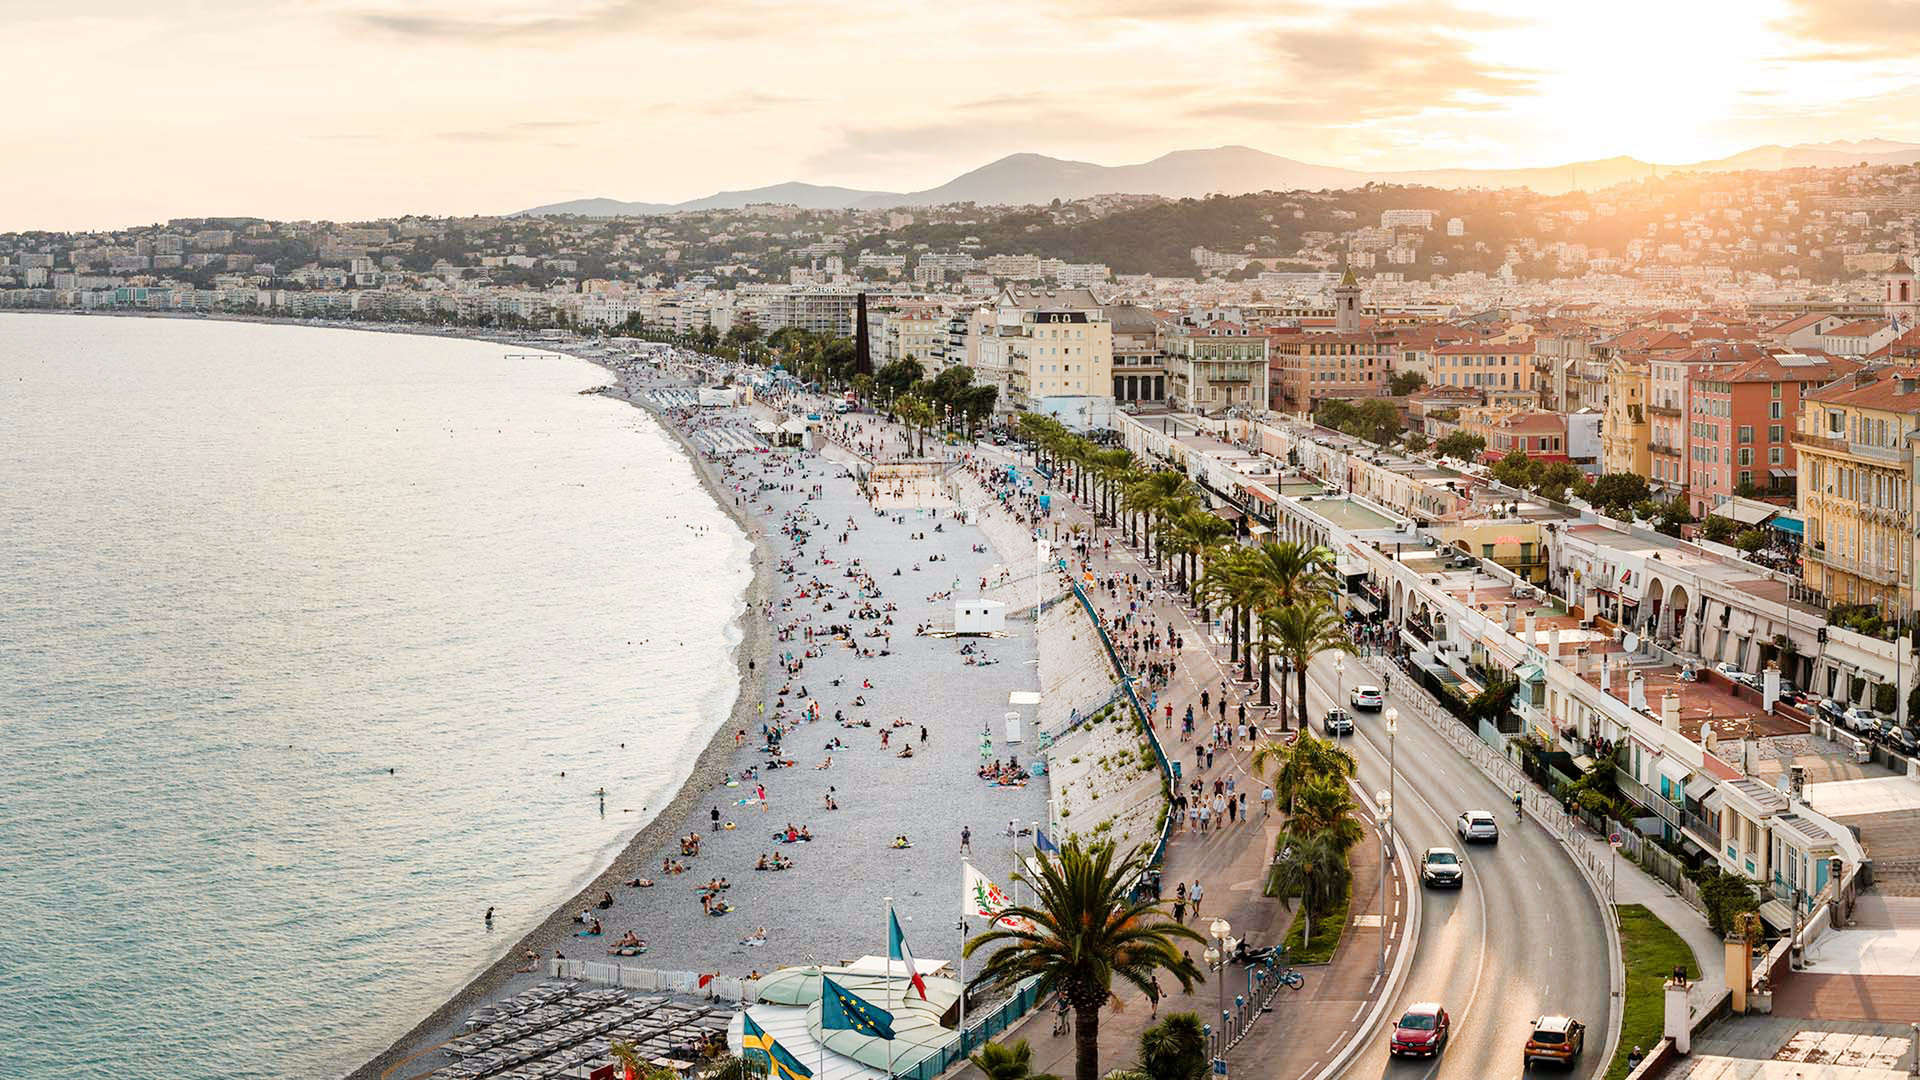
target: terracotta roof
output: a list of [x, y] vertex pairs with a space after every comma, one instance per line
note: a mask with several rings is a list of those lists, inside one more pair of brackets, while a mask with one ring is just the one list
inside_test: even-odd
[[1913, 369], [1881, 369], [1858, 372], [1843, 381], [1803, 396], [1805, 400], [1898, 412], [1920, 412], [1920, 372]]
[[1776, 334], [1791, 334], [1815, 325], [1830, 317], [1830, 313], [1806, 313], [1779, 325], [1770, 328], [1768, 332]]
[[1821, 336], [1836, 337], [1867, 337], [1889, 327], [1889, 323], [1882, 319], [1866, 319], [1844, 324], [1825, 331]]
[[1857, 371], [1862, 365], [1857, 361], [1822, 354], [1817, 357], [1787, 357], [1769, 355], [1753, 360], [1726, 374], [1716, 376], [1717, 380], [1733, 383], [1766, 382], [1826, 383]]

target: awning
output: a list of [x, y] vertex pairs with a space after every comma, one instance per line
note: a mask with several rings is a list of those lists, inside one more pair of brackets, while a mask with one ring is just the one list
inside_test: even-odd
[[1689, 771], [1683, 763], [1673, 760], [1665, 755], [1657, 760], [1657, 771], [1675, 785], [1684, 784], [1688, 777]]
[[1777, 468], [1769, 469], [1769, 476], [1776, 479], [1783, 479], [1792, 478], [1797, 475], [1797, 470], [1793, 469]]
[[1513, 672], [1515, 677], [1519, 682], [1527, 683], [1540, 681], [1544, 678], [1545, 672], [1543, 663], [1534, 662], [1522, 665]]
[[1579, 754], [1572, 758], [1574, 764], [1580, 769], [1583, 774], [1591, 772], [1594, 768], [1596, 764], [1595, 760], [1590, 756], [1583, 754]]
[[1783, 514], [1775, 517], [1770, 524], [1772, 528], [1782, 532], [1800, 536], [1804, 536], [1804, 523], [1799, 519], [1789, 517]]
[[1714, 515], [1728, 518], [1740, 524], [1751, 525], [1758, 524], [1778, 512], [1779, 508], [1766, 503], [1735, 496], [1722, 501], [1710, 511]]
[[1792, 909], [1781, 900], [1771, 899], [1760, 905], [1757, 912], [1761, 919], [1777, 931], [1792, 931], [1794, 924]]
[[1717, 786], [1701, 800], [1703, 809], [1711, 814], [1718, 815], [1723, 806], [1724, 801]]
[[1378, 613], [1378, 607], [1371, 599], [1357, 592], [1349, 594], [1348, 599], [1352, 608], [1363, 615], [1370, 616]]
[[1715, 785], [1711, 777], [1703, 773], [1694, 775], [1686, 784], [1685, 791], [1687, 797], [1696, 801], [1700, 800], [1707, 794], [1714, 790]]

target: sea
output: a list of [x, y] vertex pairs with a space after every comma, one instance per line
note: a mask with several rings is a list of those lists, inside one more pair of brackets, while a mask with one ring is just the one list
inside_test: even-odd
[[739, 693], [733, 658], [750, 570], [750, 542], [704, 491], [681, 448], [639, 409], [580, 391], [612, 380], [586, 361], [471, 341], [329, 328], [190, 320], [0, 314], [0, 1076], [38, 1080], [108, 1073], [125, 1079], [339, 1077], [387, 1047], [585, 883], [672, 797]]

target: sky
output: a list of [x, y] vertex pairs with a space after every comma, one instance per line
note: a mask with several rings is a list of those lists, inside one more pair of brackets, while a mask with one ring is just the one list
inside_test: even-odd
[[1920, 0], [1610, 0], [1601, 4], [1518, 0], [1168, 0], [707, 0], [91, 0], [79, 5], [0, 0], [13, 102], [0, 128], [0, 230], [103, 228], [214, 214], [343, 221], [399, 214], [501, 213], [582, 196], [668, 202], [791, 180], [883, 190], [927, 189], [1008, 153], [1028, 151], [1113, 165], [1146, 160], [1172, 150], [1236, 144], [1319, 164], [1374, 170], [1551, 165], [1621, 155], [1678, 165], [1766, 144], [1878, 138], [1920, 142]]

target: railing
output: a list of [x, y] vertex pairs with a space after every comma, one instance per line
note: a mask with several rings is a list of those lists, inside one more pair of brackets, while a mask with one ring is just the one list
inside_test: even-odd
[[1898, 568], [1866, 563], [1861, 560], [1832, 553], [1822, 548], [1808, 546], [1803, 549], [1803, 557], [1809, 561], [1818, 562], [1836, 569], [1883, 584], [1895, 584], [1898, 579]]
[[895, 1076], [907, 1080], [931, 1080], [951, 1066], [965, 1062], [972, 1050], [979, 1048], [1031, 1011], [1038, 1002], [1038, 976], [1020, 982], [1009, 999], [983, 1017], [968, 1016], [968, 1025], [952, 1039], [935, 1049], [910, 1068], [896, 1071]]

